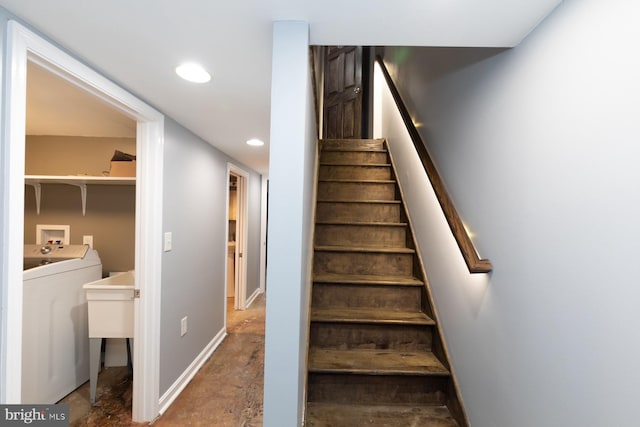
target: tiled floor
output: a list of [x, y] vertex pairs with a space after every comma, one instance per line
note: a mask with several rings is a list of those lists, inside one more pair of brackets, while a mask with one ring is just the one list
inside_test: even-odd
[[[210, 426], [253, 427], [262, 425], [265, 300], [261, 295], [247, 311], [234, 311], [232, 306], [228, 306], [228, 336], [165, 413], [151, 424], [158, 427], [191, 426]], [[61, 402], [70, 404], [70, 426], [142, 426], [131, 422], [131, 377], [126, 368], [107, 368], [101, 373], [96, 405], [92, 407], [89, 403], [88, 382]]]

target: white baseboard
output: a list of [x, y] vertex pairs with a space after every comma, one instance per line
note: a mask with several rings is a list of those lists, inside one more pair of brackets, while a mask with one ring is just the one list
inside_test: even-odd
[[245, 308], [249, 308], [254, 301], [259, 295], [263, 293], [263, 289], [259, 288], [254, 291], [254, 292], [247, 300], [245, 306]]
[[159, 400], [159, 413], [163, 414], [189, 383], [208, 359], [222, 342], [227, 335], [226, 330], [223, 328], [210, 342], [189, 366]]

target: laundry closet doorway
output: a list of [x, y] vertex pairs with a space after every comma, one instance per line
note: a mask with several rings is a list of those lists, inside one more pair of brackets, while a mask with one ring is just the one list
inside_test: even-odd
[[25, 148], [27, 65], [31, 62], [85, 91], [136, 122], [136, 144], [137, 168], [135, 228], [135, 284], [141, 295], [134, 302], [134, 372], [132, 417], [134, 421], [150, 421], [158, 415], [159, 401], [159, 336], [161, 264], [162, 222], [163, 115], [15, 21], [10, 21], [8, 26], [5, 94], [2, 107], [5, 115], [5, 127], [2, 141], [3, 147], [4, 175], [2, 197], [3, 234], [1, 255], [2, 275], [2, 317], [0, 335], [0, 402], [12, 404], [21, 402], [22, 323], [23, 310], [22, 271], [24, 219]]
[[[22, 381], [21, 403], [55, 403], [74, 391], [74, 396], [82, 395], [81, 386], [90, 378], [89, 321], [87, 294], [82, 285], [110, 276], [135, 270], [135, 215], [136, 183], [134, 161], [110, 163], [111, 158], [130, 159], [136, 152], [136, 122], [90, 94], [29, 60], [27, 64], [27, 95], [26, 112], [24, 233], [25, 253], [31, 254], [60, 238], [64, 251], [81, 250], [83, 244], [89, 245], [86, 254], [73, 263], [52, 263], [45, 267], [25, 269], [23, 285]], [[107, 338], [105, 342], [104, 367], [100, 382], [101, 390], [109, 390], [107, 378], [113, 378], [126, 387], [132, 386], [126, 338]], [[70, 405], [72, 420], [83, 415], [79, 405]], [[133, 304], [126, 302], [130, 315], [133, 322]], [[100, 400], [105, 403], [108, 393], [101, 393]]]
[[249, 173], [232, 163], [228, 163], [227, 171], [228, 183], [227, 189], [228, 201], [227, 219], [228, 229], [226, 246], [227, 245], [226, 281], [227, 309], [244, 310], [246, 306], [247, 280], [247, 262], [245, 257], [247, 241], [247, 185]]

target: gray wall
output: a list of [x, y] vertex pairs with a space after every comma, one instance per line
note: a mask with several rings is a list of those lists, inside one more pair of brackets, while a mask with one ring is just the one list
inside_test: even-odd
[[[261, 222], [262, 208], [261, 204], [262, 190], [262, 175], [247, 168], [242, 166], [246, 171], [251, 172], [247, 182], [248, 187], [247, 192], [248, 201], [247, 220], [247, 275], [247, 283], [246, 298], [248, 299], [260, 289], [261, 276], [260, 278], [260, 256], [262, 247], [261, 238]], [[241, 165], [234, 161], [234, 164], [241, 166]]]
[[[431, 236], [440, 247], [424, 260], [471, 422], [475, 427], [550, 426], [617, 426], [637, 424], [636, 404], [640, 375], [636, 367], [640, 358], [637, 259], [640, 249], [640, 168], [636, 165], [640, 156], [638, 108], [640, 101], [640, 57], [636, 51], [640, 33], [640, 3], [623, 0], [567, 0], [520, 45], [509, 51], [453, 49], [387, 49], [385, 56], [399, 80], [400, 90], [424, 125], [421, 130], [449, 189], [483, 256], [491, 258], [495, 269], [491, 275], [472, 276], [465, 272], [457, 251], [436, 224], [425, 227], [433, 234], [419, 237], [421, 246], [429, 247]], [[419, 203], [429, 204], [429, 197], [415, 194]], [[412, 169], [399, 172], [412, 179]]]
[[[191, 363], [224, 327], [225, 289], [224, 269], [227, 257], [226, 216], [227, 212], [226, 193], [228, 188], [227, 163], [231, 159], [172, 120], [165, 119], [164, 208], [164, 231], [172, 233], [172, 250], [163, 253], [162, 268], [161, 348], [160, 371], [160, 396], [162, 396]], [[245, 167], [251, 174], [248, 180], [249, 212], [248, 224], [249, 238], [247, 249], [247, 297], [259, 286], [259, 248], [260, 200], [261, 176]], [[180, 320], [188, 316], [188, 334], [180, 337]]]
[[267, 301], [264, 391], [264, 425], [270, 427], [301, 426], [304, 403], [304, 388], [306, 376], [306, 352], [308, 325], [312, 245], [314, 181], [316, 162], [316, 134], [308, 41], [309, 28], [307, 22], [274, 22], [272, 80], [270, 155], [270, 176], [268, 242]]

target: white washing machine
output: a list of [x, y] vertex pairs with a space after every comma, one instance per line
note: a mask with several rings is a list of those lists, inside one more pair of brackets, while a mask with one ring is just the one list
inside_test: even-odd
[[89, 350], [87, 301], [82, 285], [102, 278], [102, 266], [98, 253], [87, 245], [68, 245], [50, 243], [42, 245], [24, 245], [23, 297], [22, 384], [22, 404], [52, 404], [57, 402], [89, 379]]

